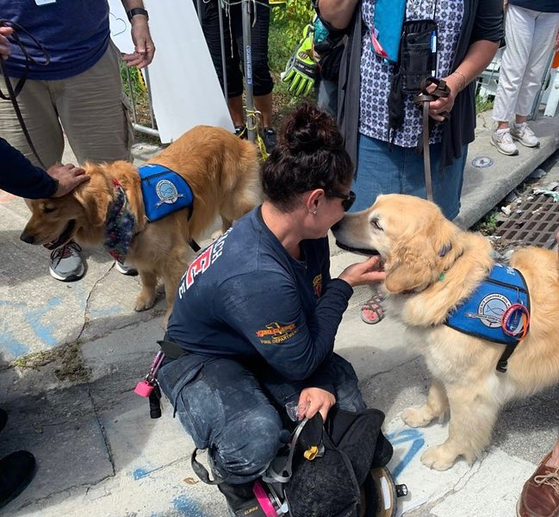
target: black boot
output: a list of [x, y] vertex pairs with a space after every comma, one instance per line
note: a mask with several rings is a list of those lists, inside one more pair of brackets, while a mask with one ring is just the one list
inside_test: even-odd
[[33, 478], [36, 463], [33, 455], [26, 451], [18, 451], [0, 459], [0, 509], [21, 493], [27, 486]]
[[4, 410], [0, 408], [0, 431], [2, 431], [6, 424], [8, 419], [7, 414]]
[[218, 485], [218, 488], [225, 497], [227, 501], [232, 517], [242, 517], [246, 516], [255, 517], [265, 517], [265, 515], [258, 504], [253, 489], [254, 482], [239, 484], [228, 484], [223, 482]]

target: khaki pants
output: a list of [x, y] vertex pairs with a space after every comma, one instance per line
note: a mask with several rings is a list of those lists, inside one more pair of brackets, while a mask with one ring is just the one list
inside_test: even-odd
[[[123, 92], [119, 66], [120, 55], [115, 45], [111, 42], [105, 54], [93, 67], [76, 76], [60, 80], [27, 80], [17, 99], [27, 128], [40, 157], [47, 168], [62, 159], [64, 147], [63, 131], [79, 163], [89, 160], [96, 162], [132, 159], [130, 151], [133, 135], [128, 112], [128, 104]], [[11, 102], [0, 99], [0, 135], [12, 145], [24, 153], [34, 164], [39, 165], [31, 151], [20, 126]], [[6, 92], [4, 77], [0, 75], [0, 87]], [[18, 79], [10, 78], [14, 88]]]

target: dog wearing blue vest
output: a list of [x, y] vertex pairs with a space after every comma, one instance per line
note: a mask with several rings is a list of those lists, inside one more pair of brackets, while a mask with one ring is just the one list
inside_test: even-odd
[[83, 165], [91, 179], [64, 197], [36, 200], [31, 203], [32, 215], [21, 236], [23, 241], [53, 249], [73, 239], [83, 245], [103, 245], [113, 258], [136, 268], [141, 278], [142, 289], [135, 303], [135, 310], [141, 311], [151, 308], [156, 300], [156, 287], [159, 280], [164, 282], [167, 304], [167, 316], [170, 314], [177, 288], [195, 244], [220, 216], [222, 223], [222, 231], [226, 231], [232, 223], [261, 202], [261, 186], [257, 150], [255, 145], [221, 128], [197, 125], [140, 168], [126, 161]]
[[411, 427], [425, 427], [435, 420], [441, 422], [449, 415], [449, 437], [443, 444], [428, 448], [420, 460], [431, 469], [446, 470], [461, 456], [471, 464], [490, 442], [492, 431], [500, 409], [507, 401], [528, 396], [559, 382], [559, 261], [555, 252], [533, 246], [518, 250], [511, 256], [510, 265], [498, 265], [493, 262], [491, 243], [482, 235], [462, 230], [446, 219], [435, 204], [420, 198], [396, 194], [378, 196], [373, 206], [364, 211], [347, 215], [333, 230], [338, 243], [344, 248], [364, 253], [379, 253], [385, 261], [386, 278], [384, 286], [391, 316], [400, 320], [406, 328], [409, 339], [423, 355], [433, 378], [425, 404], [419, 408], [407, 408], [401, 415], [404, 422]]

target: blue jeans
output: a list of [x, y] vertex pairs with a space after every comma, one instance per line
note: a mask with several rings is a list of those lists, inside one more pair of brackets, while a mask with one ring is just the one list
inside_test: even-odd
[[[358, 144], [358, 165], [353, 189], [358, 197], [351, 210], [355, 212], [369, 208], [380, 194], [400, 193], [426, 198], [423, 156], [418, 155], [413, 148], [406, 148], [394, 145], [390, 151], [388, 143], [360, 134]], [[461, 158], [455, 160], [452, 165], [447, 166], [441, 171], [440, 166], [442, 143], [430, 145], [431, 169], [434, 201], [441, 209], [446, 217], [451, 220], [458, 215], [460, 208], [460, 198], [463, 182], [463, 178], [468, 146], [463, 145]]]
[[[264, 365], [254, 370], [232, 359], [206, 357], [194, 354], [187, 354], [163, 366], [158, 373], [158, 380], [165, 395], [169, 398], [183, 426], [199, 449], [207, 449], [213, 464], [214, 473], [228, 483], [235, 484], [247, 483], [256, 479], [263, 473], [280, 448], [289, 438], [289, 432], [284, 427], [282, 419], [285, 415], [285, 403], [297, 400], [305, 382], [284, 381], [272, 370]], [[358, 387], [358, 380], [351, 364], [334, 353], [331, 363], [332, 381], [338, 406], [349, 411], [361, 411], [366, 407]]]

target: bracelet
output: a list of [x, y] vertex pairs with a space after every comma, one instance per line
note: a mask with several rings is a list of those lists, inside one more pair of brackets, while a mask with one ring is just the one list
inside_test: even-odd
[[451, 73], [453, 74], [450, 75], [457, 75], [461, 77], [463, 82], [462, 86], [460, 89], [460, 91], [464, 90], [467, 84], [467, 81], [465, 75], [461, 72], [457, 70]]

